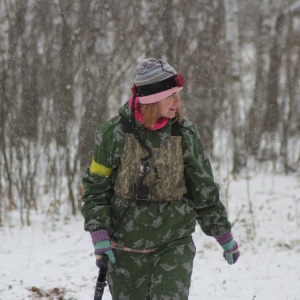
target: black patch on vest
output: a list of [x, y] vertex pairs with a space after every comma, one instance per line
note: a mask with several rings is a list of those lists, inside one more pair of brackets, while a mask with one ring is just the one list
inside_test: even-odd
[[172, 136], [182, 136], [182, 131], [181, 133], [180, 127], [181, 127], [179, 123], [176, 120], [176, 122], [172, 124], [171, 133]]
[[121, 115], [121, 122], [123, 126], [124, 132], [125, 133], [133, 133], [133, 130], [131, 122], [128, 119]]

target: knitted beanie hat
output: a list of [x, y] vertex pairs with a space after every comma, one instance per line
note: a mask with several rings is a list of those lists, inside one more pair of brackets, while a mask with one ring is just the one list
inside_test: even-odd
[[164, 60], [155, 58], [150, 58], [145, 60], [138, 65], [135, 70], [135, 74], [134, 85], [132, 88], [133, 94], [139, 97], [139, 102], [142, 104], [148, 104], [157, 102], [183, 89], [183, 86], [185, 82], [183, 76], [180, 74]]

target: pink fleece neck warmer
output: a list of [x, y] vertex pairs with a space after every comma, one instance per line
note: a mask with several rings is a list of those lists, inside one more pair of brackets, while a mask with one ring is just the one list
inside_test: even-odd
[[[140, 110], [140, 104], [138, 96], [136, 96], [135, 103], [135, 116], [136, 120], [138, 120], [142, 125], [144, 121], [144, 117], [142, 114]], [[149, 127], [145, 126], [147, 128], [154, 131], [162, 128], [167, 124], [168, 120], [169, 119], [165, 117], [161, 117], [153, 127]], [[129, 105], [131, 109], [132, 106], [132, 101], [133, 97], [131, 97], [129, 101]]]

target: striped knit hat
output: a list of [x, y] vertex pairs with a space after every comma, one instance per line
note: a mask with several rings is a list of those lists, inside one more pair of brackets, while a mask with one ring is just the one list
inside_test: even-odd
[[134, 85], [132, 88], [133, 94], [139, 97], [139, 102], [142, 104], [148, 104], [157, 102], [183, 89], [183, 86], [185, 82], [183, 76], [180, 74], [164, 60], [155, 58], [150, 58], [145, 60], [138, 65], [135, 70], [135, 74]]

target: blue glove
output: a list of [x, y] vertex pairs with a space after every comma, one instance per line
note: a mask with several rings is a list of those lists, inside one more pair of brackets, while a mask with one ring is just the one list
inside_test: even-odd
[[115, 263], [115, 258], [113, 252], [112, 253], [111, 243], [110, 243], [108, 231], [104, 229], [102, 229], [91, 233], [92, 241], [94, 245], [94, 253], [96, 256], [96, 264], [99, 268], [101, 265], [101, 261], [103, 254], [107, 254], [109, 260], [112, 264]]
[[232, 236], [231, 232], [229, 232], [217, 238], [216, 239], [220, 245], [221, 245], [224, 250], [223, 256], [229, 265], [235, 264], [240, 255], [240, 254], [237, 242], [233, 240], [233, 236]]

